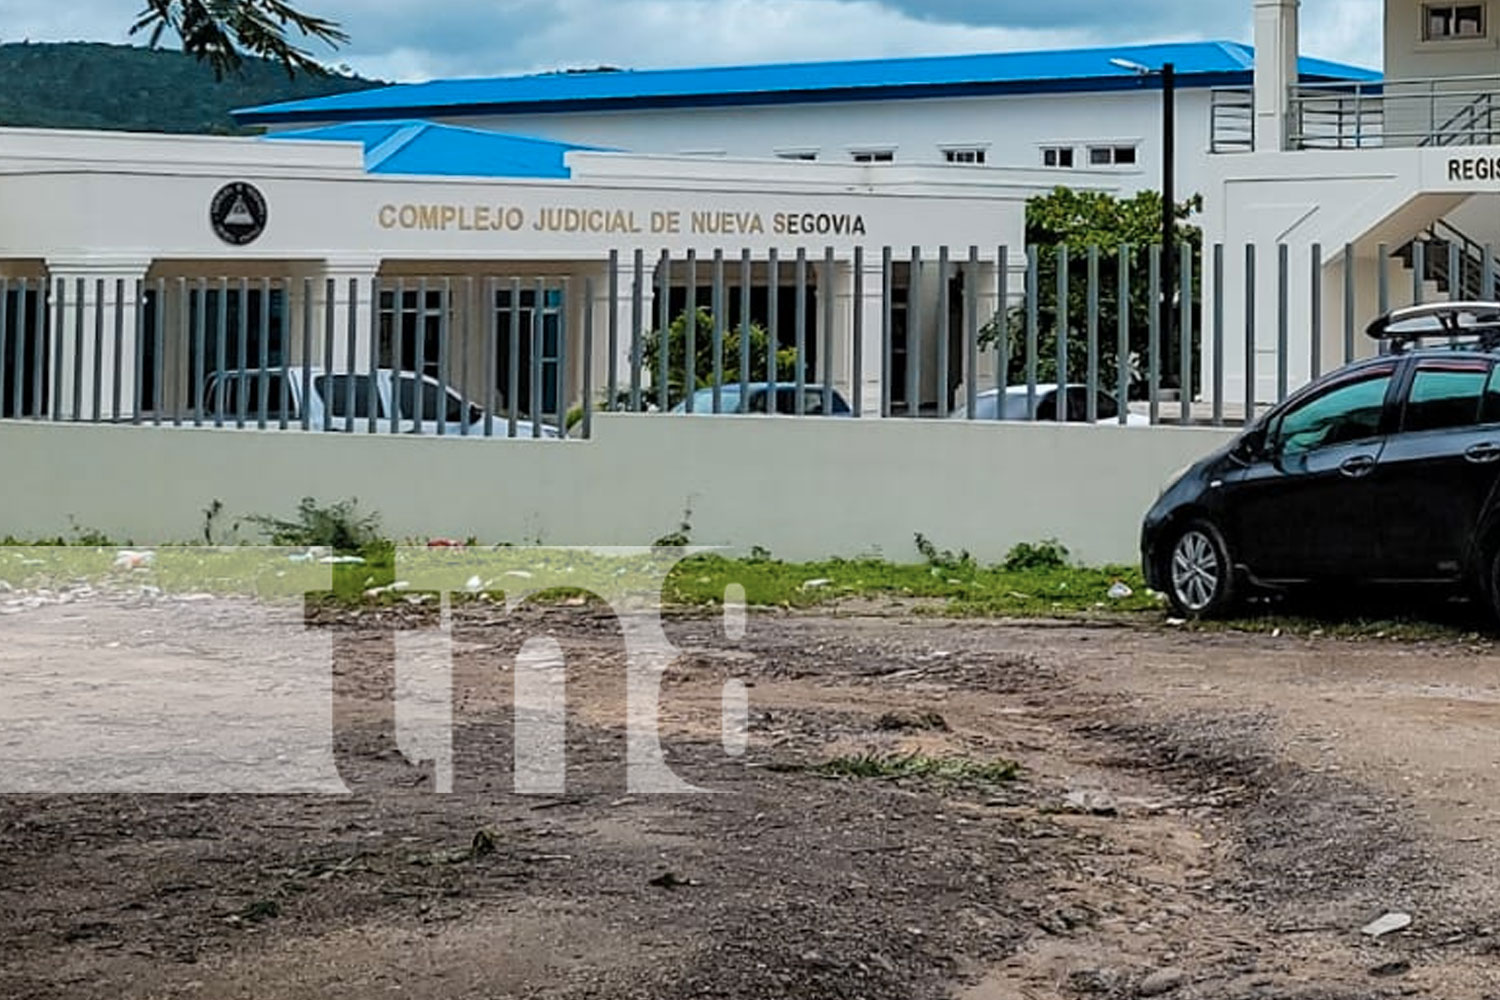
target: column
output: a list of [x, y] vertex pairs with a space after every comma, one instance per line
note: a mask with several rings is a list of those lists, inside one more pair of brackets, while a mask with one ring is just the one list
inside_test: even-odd
[[1292, 90], [1298, 83], [1298, 24], [1300, 0], [1254, 0], [1254, 108], [1255, 148], [1257, 152], [1276, 152], [1288, 149], [1290, 101]]
[[[137, 283], [144, 278], [151, 261], [143, 259], [119, 261], [49, 261], [47, 265], [53, 293], [51, 327], [56, 338], [49, 346], [46, 373], [50, 396], [49, 415], [66, 420], [105, 421], [128, 419], [138, 410], [135, 365], [137, 337]], [[59, 316], [58, 302], [64, 306]]]
[[[321, 277], [314, 279], [313, 337], [314, 362], [331, 371], [367, 371], [374, 348], [374, 313], [376, 304], [372, 297], [372, 285], [379, 272], [380, 262], [377, 258], [326, 259]], [[334, 335], [332, 357], [323, 357], [328, 308], [327, 293], [329, 279], [333, 282], [332, 314]], [[351, 359], [348, 346], [351, 314], [356, 332], [354, 354]], [[300, 341], [300, 308], [291, 325]], [[351, 299], [350, 281], [355, 282], [355, 291]]]

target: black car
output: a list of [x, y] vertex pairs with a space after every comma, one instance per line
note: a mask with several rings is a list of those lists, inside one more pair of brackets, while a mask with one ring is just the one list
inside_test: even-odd
[[1166, 594], [1179, 615], [1208, 616], [1222, 613], [1248, 591], [1311, 584], [1410, 583], [1463, 587], [1500, 610], [1500, 303], [1449, 303], [1398, 310], [1374, 322], [1367, 332], [1382, 342], [1382, 354], [1347, 366], [1310, 384], [1265, 414], [1227, 446], [1193, 465], [1165, 490], [1143, 521], [1142, 554], [1147, 585]]

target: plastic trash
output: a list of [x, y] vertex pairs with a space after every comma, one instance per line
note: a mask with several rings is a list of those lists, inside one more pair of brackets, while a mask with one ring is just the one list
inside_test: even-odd
[[1115, 581], [1108, 591], [1107, 596], [1112, 600], [1122, 600], [1130, 598], [1134, 595], [1134, 591], [1122, 581]]

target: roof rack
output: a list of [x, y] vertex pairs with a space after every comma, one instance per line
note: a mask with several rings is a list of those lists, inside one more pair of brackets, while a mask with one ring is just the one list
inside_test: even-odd
[[1500, 302], [1462, 301], [1412, 306], [1394, 310], [1376, 319], [1365, 329], [1368, 336], [1386, 343], [1388, 352], [1398, 354], [1426, 339], [1441, 338], [1451, 345], [1460, 341], [1476, 344], [1481, 351], [1500, 351]]

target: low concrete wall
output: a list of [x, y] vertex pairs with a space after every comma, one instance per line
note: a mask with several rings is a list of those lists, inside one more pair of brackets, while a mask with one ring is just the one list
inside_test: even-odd
[[545, 442], [37, 424], [0, 422], [0, 531], [26, 540], [89, 528], [142, 545], [200, 538], [205, 506], [223, 501], [226, 521], [250, 513], [286, 515], [307, 495], [324, 502], [353, 497], [380, 514], [384, 531], [395, 538], [476, 537], [486, 542], [643, 545], [675, 530], [686, 515], [694, 544], [769, 548], [778, 558], [799, 559], [877, 554], [898, 561], [916, 559], [912, 535], [920, 531], [941, 548], [966, 549], [985, 561], [999, 559], [1014, 543], [1056, 536], [1089, 563], [1135, 561], [1140, 518], [1168, 474], [1227, 440], [1229, 432], [1197, 428], [1133, 428], [914, 421], [600, 415], [590, 442]]

